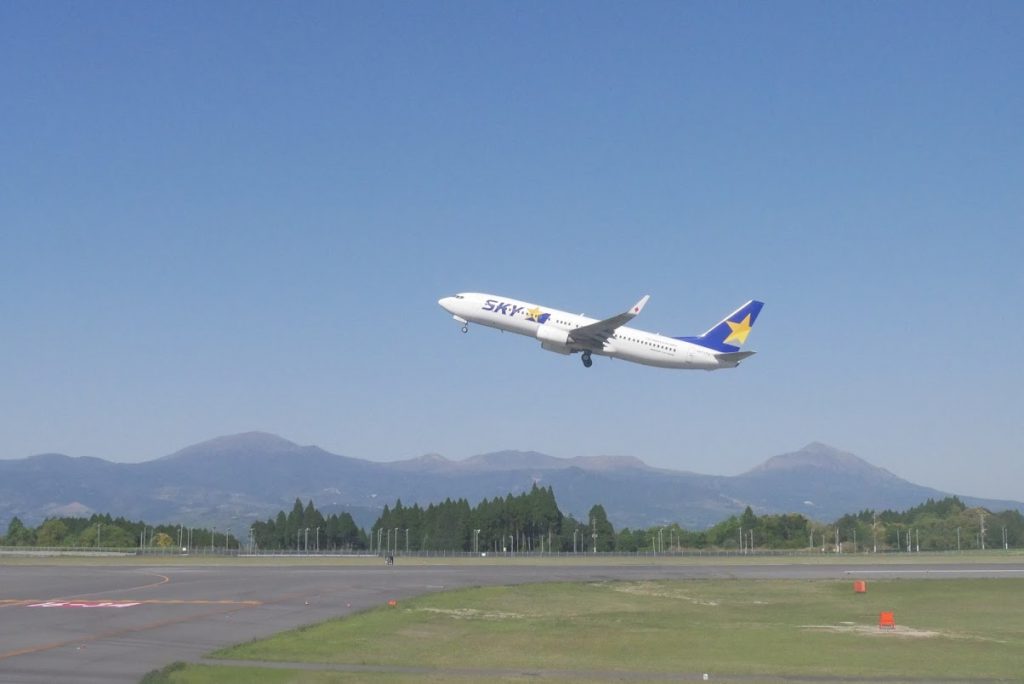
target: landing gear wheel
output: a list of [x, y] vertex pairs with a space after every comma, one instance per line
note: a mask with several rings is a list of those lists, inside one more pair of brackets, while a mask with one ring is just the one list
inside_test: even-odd
[[468, 333], [469, 330], [468, 325], [463, 325], [461, 329], [461, 332], [464, 333]]
[[583, 352], [582, 357], [582, 362], [585, 368], [591, 368], [593, 362], [591, 356], [590, 351], [586, 352]]

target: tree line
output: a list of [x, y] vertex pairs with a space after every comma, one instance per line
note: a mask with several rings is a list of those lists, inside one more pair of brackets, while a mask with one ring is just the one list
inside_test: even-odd
[[257, 550], [328, 551], [346, 551], [363, 550], [367, 548], [366, 533], [358, 527], [350, 514], [346, 512], [325, 517], [310, 500], [305, 507], [298, 497], [288, 515], [283, 511], [264, 522], [255, 522], [251, 528], [251, 542]]
[[382, 554], [427, 551], [497, 553], [522, 552], [675, 552], [703, 550], [737, 551], [814, 549], [822, 552], [893, 551], [943, 551], [1020, 547], [1024, 539], [1024, 516], [1013, 510], [993, 513], [984, 508], [968, 507], [957, 496], [927, 502], [902, 512], [866, 510], [844, 516], [832, 523], [817, 523], [798, 513], [757, 515], [749, 508], [705, 530], [692, 531], [673, 523], [632, 530], [627, 528], [616, 531], [601, 505], [594, 505], [583, 520], [561, 513], [551, 487], [532, 486], [531, 492], [483, 500], [474, 507], [464, 498], [425, 506], [386, 505], [368, 532], [358, 527], [349, 512], [324, 516], [310, 500], [304, 506], [298, 498], [289, 514], [282, 510], [273, 518], [252, 524], [249, 538], [240, 541], [227, 532], [179, 525], [154, 525], [99, 514], [86, 518], [49, 518], [36, 528], [26, 527], [17, 516], [11, 520], [0, 544], [7, 546], [131, 548], [242, 549], [316, 552], [365, 551]]
[[9, 522], [6, 534], [0, 537], [0, 546], [62, 548], [171, 549], [177, 548], [210, 549], [238, 548], [239, 541], [228, 532], [212, 529], [174, 524], [151, 525], [141, 521], [130, 521], [122, 517], [114, 518], [108, 514], [94, 514], [88, 518], [68, 517], [47, 518], [36, 528], [28, 527], [16, 516]]

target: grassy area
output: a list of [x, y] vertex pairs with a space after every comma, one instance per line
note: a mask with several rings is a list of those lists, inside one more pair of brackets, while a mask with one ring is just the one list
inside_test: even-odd
[[[394, 667], [388, 673], [307, 671], [223, 666], [195, 666], [171, 673], [169, 682], [251, 682], [446, 681], [459, 676], [470, 679], [514, 680], [516, 671], [538, 670], [557, 671], [586, 682], [588, 672], [673, 673], [710, 673], [720, 681], [729, 675], [881, 678], [1018, 679], [1024, 667], [1024, 579], [870, 581], [867, 594], [853, 594], [851, 582], [698, 580], [688, 581], [565, 583], [470, 589], [425, 596], [387, 608], [292, 631], [218, 652], [216, 658]], [[879, 611], [894, 610], [898, 628], [885, 633], [877, 628]], [[434, 668], [437, 674], [403, 673], [401, 668]]]

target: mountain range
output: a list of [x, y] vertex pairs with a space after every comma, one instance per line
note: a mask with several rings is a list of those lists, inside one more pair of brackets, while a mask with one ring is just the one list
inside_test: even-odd
[[[374, 462], [333, 454], [314, 446], [301, 446], [275, 435], [253, 432], [211, 439], [157, 459], [139, 463], [116, 463], [98, 458], [45, 454], [0, 462], [0, 523], [4, 529], [13, 515], [32, 526], [51, 516], [87, 516], [95, 512], [155, 523], [166, 522], [244, 530], [249, 524], [291, 509], [296, 498], [313, 501], [323, 513], [348, 511], [363, 528], [369, 528], [387, 503], [426, 504], [465, 497], [473, 506], [483, 499], [523, 493], [535, 484], [552, 487], [562, 512], [584, 520], [592, 504], [602, 504], [615, 528], [634, 528], [676, 522], [689, 529], [702, 529], [750, 507], [758, 514], [794, 512], [824, 522], [865, 509], [901, 510], [951, 494], [911, 483], [852, 454], [815, 442], [795, 452], [774, 456], [749, 471], [735, 476], [715, 476], [650, 467], [637, 458], [610, 456], [559, 458], [535, 452], [503, 451], [452, 461], [436, 453], [397, 462]], [[1024, 503], [959, 495], [966, 504], [996, 510], [1024, 510]]]

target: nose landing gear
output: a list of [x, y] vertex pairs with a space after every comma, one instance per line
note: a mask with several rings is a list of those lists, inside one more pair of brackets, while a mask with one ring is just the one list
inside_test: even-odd
[[468, 325], [468, 324], [462, 326], [461, 331], [463, 333], [468, 333], [469, 330]]
[[584, 367], [589, 368], [591, 367], [593, 362], [591, 357], [591, 353], [588, 351], [584, 351], [582, 354], [581, 359]]

